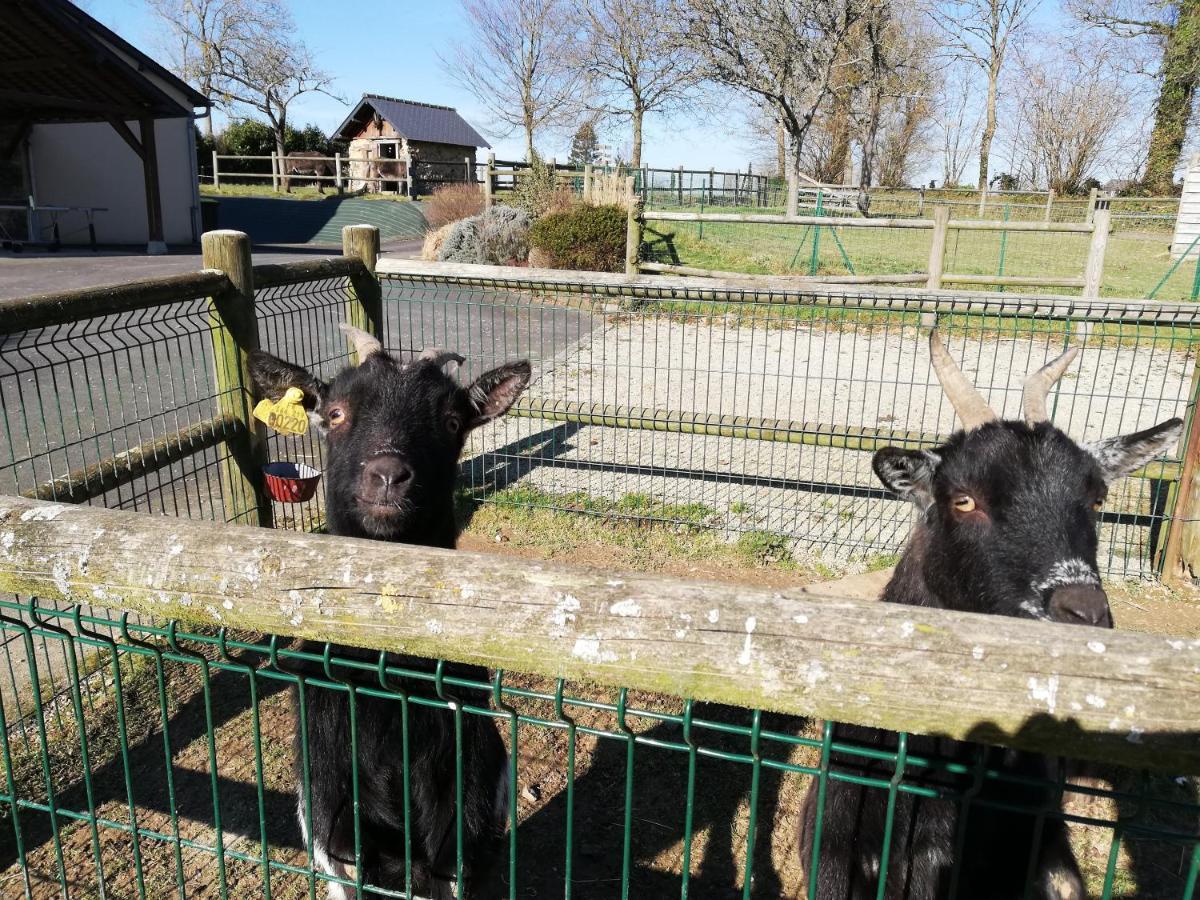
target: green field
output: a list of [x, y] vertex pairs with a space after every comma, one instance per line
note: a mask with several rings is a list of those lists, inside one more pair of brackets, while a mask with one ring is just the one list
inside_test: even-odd
[[[647, 212], [646, 259], [701, 268], [759, 274], [845, 275], [904, 274], [927, 272], [930, 231], [897, 228], [857, 229], [747, 223], [703, 223], [654, 221], [654, 211]], [[1080, 233], [950, 231], [944, 271], [952, 274], [1081, 277], [1091, 236]], [[1147, 298], [1172, 267], [1169, 231], [1116, 231], [1109, 237], [1101, 296], [1129, 298]], [[1162, 300], [1194, 300], [1198, 284], [1196, 261], [1179, 265], [1154, 296]], [[1038, 289], [1038, 292], [1078, 294], [1078, 288]], [[989, 289], [981, 285], [970, 285], [971, 290]]]

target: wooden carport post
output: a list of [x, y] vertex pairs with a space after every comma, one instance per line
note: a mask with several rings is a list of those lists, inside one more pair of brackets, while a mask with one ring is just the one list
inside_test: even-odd
[[107, 119], [115, 131], [130, 147], [140, 159], [143, 167], [148, 229], [147, 253], [151, 255], [164, 255], [167, 251], [164, 235], [154, 118], [146, 117], [139, 120], [140, 138], [134, 134], [123, 120], [113, 116]]

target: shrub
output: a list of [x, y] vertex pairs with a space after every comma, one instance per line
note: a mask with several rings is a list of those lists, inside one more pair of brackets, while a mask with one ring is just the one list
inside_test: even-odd
[[437, 259], [444, 261], [501, 265], [524, 261], [528, 257], [530, 223], [529, 216], [522, 210], [505, 206], [495, 206], [480, 215], [460, 220], [448, 226]]
[[442, 261], [465, 263], [483, 263], [480, 235], [480, 216], [473, 216], [451, 224], [444, 240], [438, 259]]
[[424, 214], [430, 230], [436, 230], [447, 224], [479, 214], [483, 208], [483, 196], [478, 185], [462, 183], [444, 185], [434, 190], [424, 205]]
[[481, 256], [490, 263], [503, 265], [515, 262], [525, 262], [529, 253], [529, 235], [531, 224], [530, 216], [523, 210], [515, 207], [499, 205], [491, 208], [481, 218], [480, 234], [481, 244]]
[[626, 212], [616, 205], [600, 206], [582, 206], [563, 212], [549, 214], [534, 222], [530, 230], [530, 245], [548, 256], [554, 267], [567, 269], [614, 272], [624, 270], [626, 226]]
[[573, 193], [564, 185], [560, 185], [550, 165], [536, 157], [531, 163], [527, 171], [518, 178], [509, 204], [525, 211], [531, 219], [536, 219], [547, 214], [562, 211], [574, 205]]
[[446, 238], [454, 223], [448, 223], [434, 230], [427, 231], [423, 243], [421, 253], [421, 259], [431, 261], [438, 260]]

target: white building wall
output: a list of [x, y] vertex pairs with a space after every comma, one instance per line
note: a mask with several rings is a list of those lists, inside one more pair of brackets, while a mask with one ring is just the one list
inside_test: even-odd
[[[1187, 251], [1200, 233], [1200, 153], [1192, 157], [1185, 176], [1171, 251], [1172, 258], [1177, 258]], [[1200, 241], [1188, 254], [1190, 258], [1196, 258], [1200, 251]]]
[[[148, 238], [144, 176], [141, 160], [108, 123], [36, 124], [29, 137], [33, 184], [37, 205], [87, 206], [108, 208], [95, 215], [97, 238], [100, 243], [146, 245]], [[194, 171], [194, 127], [192, 118], [156, 119], [156, 137], [165, 242], [169, 244], [189, 244], [197, 240], [199, 193]], [[65, 214], [59, 218], [64, 243], [87, 243], [88, 237], [82, 214]], [[140, 136], [139, 124], [129, 122], [130, 131]], [[49, 216], [42, 213], [39, 224], [49, 226]]]

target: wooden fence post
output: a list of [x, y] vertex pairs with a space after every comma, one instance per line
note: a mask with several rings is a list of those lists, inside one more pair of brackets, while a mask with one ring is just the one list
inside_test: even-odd
[[1092, 224], [1094, 213], [1097, 205], [1099, 192], [1098, 188], [1094, 187], [1089, 190], [1089, 197], [1085, 220], [1086, 224]]
[[219, 414], [234, 417], [245, 427], [227, 442], [229, 453], [220, 463], [220, 474], [225, 520], [272, 527], [272, 505], [263, 490], [262, 466], [268, 461], [266, 426], [252, 417], [253, 401], [247, 364], [248, 355], [259, 347], [250, 243], [246, 233], [228, 230], [217, 230], [201, 235], [203, 267], [223, 271], [232, 283], [230, 288], [209, 298], [214, 358], [214, 372]]
[[625, 271], [627, 275], [639, 275], [639, 268], [640, 251], [642, 236], [641, 201], [635, 190], [635, 179], [632, 175], [626, 177], [627, 225]]
[[[351, 276], [347, 289], [347, 323], [375, 335], [381, 342], [384, 338], [383, 325], [382, 289], [375, 273], [380, 250], [380, 232], [378, 227], [369, 225], [354, 225], [342, 227], [343, 256], [362, 261], [366, 270], [364, 274]], [[353, 364], [358, 364], [357, 354], [352, 351], [351, 355]]]
[[1111, 221], [1111, 216], [1107, 200], [1099, 200], [1093, 215], [1093, 229], [1084, 271], [1084, 286], [1082, 295], [1083, 299], [1095, 299], [1099, 297], [1103, 279], [1104, 263]]
[[941, 289], [950, 212], [949, 206], [936, 206], [933, 210], [933, 219], [934, 225], [931, 241], [928, 268], [928, 278], [926, 284], [926, 289]]
[[920, 187], [918, 195], [918, 201], [917, 216], [920, 217], [924, 214], [925, 194], [925, 187]]
[[219, 157], [218, 153], [215, 149], [212, 154], [213, 168], [213, 178], [214, 188], [220, 188], [219, 163]]
[[1051, 188], [1048, 190], [1044, 216], [1044, 221], [1048, 223], [1051, 219], [1052, 208], [1056, 194], [1055, 189]]
[[474, 181], [474, 173], [471, 158], [470, 156], [464, 157], [465, 171], [465, 183], [469, 184]]
[[582, 191], [582, 199], [585, 204], [590, 204], [591, 202], [593, 187], [593, 171], [591, 163], [585, 163], [584, 168]]
[[982, 219], [985, 217], [985, 213], [988, 195], [988, 188], [986, 184], [981, 190], [978, 211], [978, 218]]
[[342, 156], [340, 152], [336, 153], [334, 158], [335, 162], [335, 185], [338, 193], [341, 194], [343, 191], [342, 166]]
[[1173, 500], [1170, 504], [1165, 545], [1162, 554], [1160, 569], [1164, 578], [1169, 581], [1191, 583], [1200, 578], [1200, 492], [1195, 489], [1197, 466], [1200, 461], [1200, 366], [1195, 366], [1193, 374], [1189, 398], [1188, 422], [1183, 443], [1183, 460], [1178, 481], [1172, 490]]
[[678, 192], [678, 204], [682, 209], [683, 205], [683, 173], [684, 171], [682, 163], [678, 168], [678, 184], [677, 188]]
[[710, 206], [714, 204], [713, 194], [715, 173], [715, 169], [710, 168], [708, 184], [708, 201]]
[[493, 206], [494, 198], [495, 153], [488, 152], [486, 164], [485, 175], [483, 182], [483, 187], [484, 203], [485, 209]]

